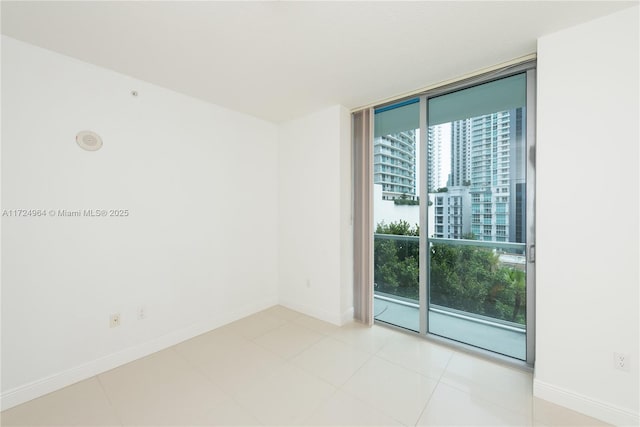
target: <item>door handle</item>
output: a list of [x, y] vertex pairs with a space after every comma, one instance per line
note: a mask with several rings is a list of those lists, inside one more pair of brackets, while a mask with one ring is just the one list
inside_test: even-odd
[[528, 261], [531, 263], [535, 263], [535, 244], [533, 244], [529, 246], [529, 254]]

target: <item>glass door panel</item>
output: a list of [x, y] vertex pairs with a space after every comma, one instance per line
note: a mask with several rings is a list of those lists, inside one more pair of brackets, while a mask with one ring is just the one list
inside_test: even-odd
[[427, 176], [425, 180], [428, 194], [427, 229], [427, 332], [526, 361], [526, 235], [526, 103], [527, 83], [526, 72], [438, 96], [427, 98]]
[[419, 143], [419, 119], [420, 113], [418, 98], [374, 110], [374, 125], [373, 159], [374, 189], [373, 194], [374, 232], [374, 319], [419, 332], [419, 264], [420, 260], [419, 231], [420, 214], [419, 197], [420, 180], [418, 175]]

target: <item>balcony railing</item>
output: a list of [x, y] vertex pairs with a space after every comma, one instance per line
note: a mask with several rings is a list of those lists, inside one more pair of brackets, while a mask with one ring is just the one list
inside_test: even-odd
[[[526, 299], [526, 247], [524, 243], [484, 241], [461, 239], [429, 238], [429, 273], [430, 293], [428, 297], [431, 310], [447, 311], [451, 314], [475, 319], [481, 322], [490, 322], [510, 328], [524, 330]], [[374, 278], [376, 295], [397, 299], [406, 303], [417, 304], [419, 297], [419, 263], [425, 254], [420, 255], [419, 236], [374, 234]]]

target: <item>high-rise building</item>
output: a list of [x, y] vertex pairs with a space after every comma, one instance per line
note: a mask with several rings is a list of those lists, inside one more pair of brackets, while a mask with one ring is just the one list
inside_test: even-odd
[[526, 175], [527, 167], [526, 158], [527, 152], [526, 147], [525, 124], [525, 118], [524, 109], [515, 109], [512, 113], [510, 156], [510, 204], [509, 209], [510, 213], [509, 220], [509, 241], [525, 243], [526, 239]]
[[[471, 232], [476, 238], [486, 241], [524, 242], [526, 194], [525, 181], [526, 166], [525, 162], [523, 108], [488, 114], [429, 127], [427, 137], [428, 175], [426, 179], [430, 200], [435, 200], [434, 213], [434, 237], [451, 238], [460, 238]], [[401, 198], [416, 199], [417, 131], [411, 130], [374, 138], [374, 183], [382, 185], [382, 200], [390, 200]]]
[[471, 124], [471, 120], [459, 120], [451, 123], [451, 180], [450, 185], [457, 186], [470, 185], [471, 173], [471, 153], [470, 146]]
[[451, 181], [453, 185], [470, 186], [469, 190], [471, 197], [471, 232], [480, 240], [522, 242], [526, 233], [524, 229], [525, 219], [525, 161], [522, 146], [524, 142], [523, 109], [515, 109], [475, 117], [453, 122], [451, 135], [452, 149], [451, 162], [452, 166]]
[[428, 127], [427, 149], [428, 167], [428, 175], [427, 179], [428, 187], [428, 192], [434, 192], [439, 189], [447, 186], [448, 177], [448, 168], [444, 168], [448, 162], [445, 158], [444, 145], [450, 142], [445, 140], [445, 126], [448, 127], [448, 123], [439, 125]]
[[433, 232], [432, 236], [436, 238], [457, 239], [461, 239], [470, 232], [471, 214], [471, 200], [469, 187], [461, 186], [455, 187], [448, 187], [446, 192], [429, 193], [429, 199], [434, 204], [429, 210], [430, 216], [428, 221], [433, 222]]
[[376, 137], [374, 141], [374, 184], [382, 184], [382, 197], [385, 201], [400, 198], [415, 199], [417, 195], [416, 190], [416, 131], [412, 130]]

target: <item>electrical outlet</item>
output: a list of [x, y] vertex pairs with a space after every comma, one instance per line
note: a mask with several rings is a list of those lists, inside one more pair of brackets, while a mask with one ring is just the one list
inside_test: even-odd
[[114, 328], [120, 326], [121, 322], [120, 313], [115, 313], [110, 316], [110, 320], [109, 324], [110, 328]]
[[145, 306], [139, 306], [137, 310], [137, 316], [138, 320], [142, 320], [146, 319], [147, 315], [147, 310]]
[[624, 371], [629, 371], [629, 362], [627, 354], [614, 352], [614, 367], [617, 369]]

